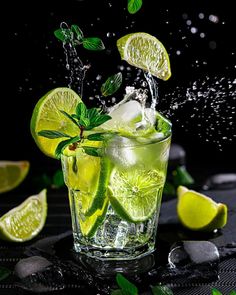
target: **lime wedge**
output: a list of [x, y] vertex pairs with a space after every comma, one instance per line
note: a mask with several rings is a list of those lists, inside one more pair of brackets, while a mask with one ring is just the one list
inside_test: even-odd
[[212, 231], [221, 228], [225, 226], [227, 222], [227, 206], [221, 203], [217, 203], [211, 198], [197, 192], [193, 190], [189, 190], [185, 187], [182, 186], [177, 188], [178, 197], [177, 212], [179, 219], [183, 225], [187, 228], [191, 230], [200, 231]]
[[141, 33], [134, 33], [126, 35], [117, 41], [117, 46], [120, 53], [122, 59], [127, 61], [131, 65], [135, 66], [149, 72], [154, 76], [158, 78], [163, 80], [167, 80], [170, 78], [171, 74], [169, 57], [162, 43], [158, 39], [153, 36], [149, 34], [140, 32]]
[[18, 186], [25, 178], [28, 173], [30, 165], [31, 164], [27, 161], [0, 161], [0, 193], [3, 193], [11, 190]]
[[81, 206], [80, 210], [84, 215], [89, 216], [93, 215], [98, 209], [102, 210], [105, 201], [107, 190], [111, 167], [110, 166], [110, 161], [104, 157], [97, 157], [86, 154], [82, 148], [80, 148], [75, 151], [71, 151], [67, 148], [62, 156], [62, 165], [64, 173], [65, 182], [69, 188], [75, 191], [79, 191], [77, 195], [80, 200]]
[[129, 171], [123, 171], [121, 172], [117, 170], [113, 172], [110, 182], [111, 184], [109, 197], [111, 204], [113, 208], [120, 217], [130, 222], [134, 222], [135, 223], [144, 221], [148, 219], [155, 213], [161, 193], [164, 183], [164, 175], [159, 172], [155, 170], [136, 169]]
[[34, 195], [28, 198], [21, 204], [8, 212], [0, 218], [0, 236], [2, 239], [14, 242], [22, 242], [30, 240], [36, 236], [42, 229], [45, 223], [47, 214], [46, 189], [43, 189], [38, 195]]
[[[84, 237], [92, 237], [95, 233], [98, 227], [103, 221], [106, 215], [107, 210], [108, 206], [108, 199], [106, 196], [102, 204], [102, 208], [95, 210], [93, 214], [89, 216], [87, 216], [82, 212], [91, 207], [91, 201], [87, 196], [82, 193], [78, 192], [74, 191], [76, 192], [73, 192], [75, 200], [74, 199], [75, 205], [76, 215], [79, 222], [81, 232]], [[71, 200], [71, 195], [70, 198]]]
[[74, 123], [60, 112], [61, 110], [66, 112], [69, 114], [75, 113], [76, 107], [81, 100], [79, 96], [72, 90], [68, 88], [57, 88], [50, 91], [41, 98], [36, 105], [33, 111], [30, 126], [32, 135], [36, 143], [42, 152], [48, 156], [55, 158], [55, 150], [58, 144], [67, 138], [62, 138], [50, 139], [40, 136], [38, 136], [38, 132], [42, 130], [54, 130], [66, 133], [72, 137], [78, 135], [79, 129]]

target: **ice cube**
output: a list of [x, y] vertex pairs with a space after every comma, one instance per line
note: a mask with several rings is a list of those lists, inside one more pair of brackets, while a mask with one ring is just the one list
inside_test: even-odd
[[190, 265], [197, 264], [214, 263], [218, 263], [219, 261], [219, 252], [216, 246], [212, 242], [206, 241], [183, 241], [177, 243], [173, 245], [168, 257], [168, 261], [171, 267], [187, 266]]
[[115, 136], [109, 143], [106, 149], [106, 153], [111, 160], [113, 162], [117, 165], [122, 168], [127, 168], [131, 167], [135, 165], [137, 161], [137, 156], [136, 156], [134, 148], [133, 148], [135, 144], [134, 140], [125, 137], [119, 136]]
[[33, 257], [26, 258], [19, 261], [15, 266], [14, 273], [18, 279], [17, 283], [16, 281], [17, 286], [23, 289], [39, 293], [61, 290], [65, 288], [64, 277], [61, 269], [57, 266], [52, 264], [51, 262], [44, 258], [39, 256], [31, 256]]
[[117, 248], [123, 249], [125, 246], [127, 242], [127, 234], [129, 230], [129, 226], [127, 222], [123, 221], [121, 221], [118, 226], [116, 235], [114, 245]]

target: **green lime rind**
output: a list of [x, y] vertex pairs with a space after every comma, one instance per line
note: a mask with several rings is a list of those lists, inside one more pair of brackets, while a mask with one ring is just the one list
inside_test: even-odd
[[108, 195], [112, 207], [117, 214], [123, 219], [130, 222], [137, 223], [142, 222], [147, 220], [155, 213], [161, 197], [161, 193], [164, 183], [164, 176], [159, 172], [154, 170], [134, 169], [136, 170], [124, 172], [114, 171], [110, 183], [110, 191]]
[[105, 157], [101, 157], [100, 164], [100, 173], [98, 182], [97, 189], [90, 207], [83, 213], [87, 216], [91, 216], [95, 213], [97, 209], [101, 209], [103, 208], [107, 193], [108, 186], [112, 168], [111, 166], [111, 162], [106, 158]]
[[129, 64], [142, 69], [150, 73], [154, 76], [165, 81], [169, 79], [171, 76], [170, 62], [169, 57], [164, 46], [158, 39], [151, 35], [143, 32], [139, 32], [137, 33], [133, 33], [126, 35], [121, 38], [117, 40], [117, 47], [121, 57], [121, 59], [126, 60]]
[[[85, 221], [80, 220], [80, 225], [82, 234], [87, 237], [92, 237], [96, 233], [97, 229], [103, 222], [106, 216], [108, 205], [109, 203], [108, 198], [105, 198], [103, 205], [101, 209], [97, 209], [94, 213], [93, 216], [85, 216]], [[87, 225], [87, 230], [85, 233], [84, 227], [86, 223]], [[91, 219], [94, 218], [93, 222], [91, 222]], [[90, 224], [90, 228], [89, 226]], [[89, 227], [89, 231], [88, 229]]]
[[7, 241], [14, 242], [24, 242], [33, 239], [42, 229], [46, 221], [47, 213], [47, 204], [46, 189], [43, 189], [38, 195], [34, 195], [26, 199], [23, 203], [9, 211], [0, 218], [0, 238]]
[[32, 117], [30, 123], [30, 128], [32, 136], [40, 150], [46, 155], [53, 158], [56, 158], [55, 153], [56, 148], [61, 141], [66, 140], [63, 138], [49, 139], [38, 135], [38, 132], [42, 130], [54, 130], [58, 131], [63, 132], [73, 137], [79, 135], [79, 128], [65, 116], [61, 112], [61, 110], [66, 112], [70, 114], [75, 113], [76, 107], [81, 100], [81, 99], [74, 91], [69, 88], [61, 87], [52, 90], [45, 94], [37, 103], [33, 111]]
[[177, 214], [179, 219], [183, 226], [193, 231], [212, 232], [213, 230], [221, 228], [225, 226], [227, 222], [227, 206], [221, 203], [217, 203], [211, 199], [211, 198], [199, 193], [192, 190], [188, 190], [185, 186], [180, 186], [177, 190], [178, 197], [177, 210]]
[[9, 191], [12, 190], [20, 185], [23, 181], [27, 175], [29, 171], [30, 165], [29, 161], [0, 161], [0, 193], [4, 193]]

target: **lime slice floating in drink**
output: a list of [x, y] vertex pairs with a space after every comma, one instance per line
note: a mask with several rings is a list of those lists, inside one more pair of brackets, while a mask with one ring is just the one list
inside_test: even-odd
[[227, 222], [227, 206], [221, 203], [217, 203], [211, 198], [197, 192], [193, 190], [188, 190], [186, 187], [180, 186], [177, 191], [178, 195], [177, 213], [180, 220], [183, 226], [191, 230], [200, 231], [212, 231], [221, 228], [225, 226]]
[[155, 170], [135, 169], [131, 171], [124, 172], [126, 171], [119, 172], [118, 170], [114, 171], [110, 181], [112, 189], [110, 188], [109, 198], [113, 208], [120, 217], [130, 222], [134, 222], [135, 223], [144, 221], [149, 219], [153, 215], [156, 210], [158, 199], [161, 195], [159, 192], [163, 185], [164, 179], [164, 175], [160, 173]]
[[2, 239], [14, 242], [22, 242], [30, 240], [36, 236], [42, 229], [45, 224], [47, 213], [46, 188], [37, 195], [32, 196], [28, 198], [21, 204], [8, 212], [0, 218], [0, 236]]
[[164, 46], [158, 39], [153, 36], [149, 34], [140, 32], [141, 33], [134, 33], [126, 35], [117, 41], [117, 46], [120, 53], [122, 59], [127, 61], [131, 65], [135, 66], [144, 70], [150, 73], [154, 76], [158, 78], [163, 80], [167, 80], [170, 78], [171, 74], [169, 57]]
[[0, 161], [0, 193], [3, 193], [11, 190], [17, 187], [25, 178], [28, 173], [30, 165], [31, 164], [27, 161]]
[[79, 135], [79, 128], [69, 119], [60, 112], [61, 110], [66, 112], [69, 114], [75, 113], [76, 107], [81, 100], [79, 96], [75, 92], [69, 88], [57, 88], [50, 91], [41, 98], [36, 105], [33, 112], [30, 126], [32, 135], [36, 143], [43, 153], [51, 157], [55, 158], [55, 152], [56, 148], [60, 142], [67, 138], [57, 138], [52, 140], [38, 135], [38, 132], [42, 130], [54, 130], [58, 131], [63, 132], [73, 137]]

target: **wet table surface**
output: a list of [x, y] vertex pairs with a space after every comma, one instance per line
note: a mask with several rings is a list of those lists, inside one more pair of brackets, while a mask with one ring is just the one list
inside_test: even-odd
[[[163, 201], [161, 209], [158, 232], [158, 238], [170, 245], [176, 241], [185, 240], [207, 240], [211, 241], [219, 247], [236, 241], [236, 189], [227, 190], [209, 191], [206, 193], [217, 201], [226, 203], [229, 209], [229, 213], [228, 222], [224, 229], [214, 235], [199, 235], [185, 231], [179, 223], [176, 214], [176, 200], [174, 199], [167, 201]], [[48, 215], [45, 227], [42, 231], [33, 241], [20, 244], [10, 244], [0, 240], [0, 266], [6, 267], [13, 271], [16, 263], [25, 256], [24, 252], [30, 245], [43, 238], [63, 233], [71, 229], [71, 221], [66, 190], [60, 191], [52, 190], [48, 192]], [[206, 282], [201, 282], [189, 283], [188, 279], [183, 279], [177, 283], [174, 279], [168, 285], [173, 291], [175, 295], [193, 295], [197, 294], [206, 295], [211, 294], [211, 289], [216, 288], [221, 291], [223, 295], [227, 295], [231, 291], [236, 289], [236, 255], [231, 255], [230, 257], [220, 262], [219, 273], [219, 279], [210, 283]], [[23, 194], [11, 193], [7, 193], [1, 196], [0, 205], [0, 213], [1, 215], [22, 202], [27, 197]], [[16, 286], [12, 275], [0, 282], [0, 295], [6, 295], [29, 294], [29, 292], [23, 290]], [[67, 285], [65, 290], [53, 292], [50, 294], [101, 294], [101, 292], [97, 292], [88, 288], [80, 288], [79, 284], [72, 283]], [[143, 292], [146, 294], [152, 294]]]

